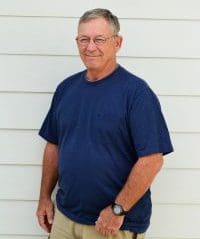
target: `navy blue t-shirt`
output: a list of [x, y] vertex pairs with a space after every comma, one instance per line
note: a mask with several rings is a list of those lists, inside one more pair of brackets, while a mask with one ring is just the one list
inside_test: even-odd
[[[140, 157], [160, 152], [164, 155], [173, 151], [167, 127], [157, 98], [145, 81], [130, 73], [119, 65], [116, 70], [109, 75], [99, 81], [91, 82], [86, 79], [86, 70], [72, 76], [65, 80], [58, 86], [54, 95], [50, 109], [42, 126], [39, 133], [43, 138], [52, 143], [58, 145], [59, 159], [59, 178], [58, 183], [59, 187], [56, 198], [57, 202], [57, 206], [60, 211], [71, 219], [82, 224], [94, 225], [98, 217], [101, 210], [114, 202], [116, 197], [124, 185], [131, 170], [134, 165]], [[137, 233], [145, 232], [150, 224], [151, 206], [150, 188], [130, 211], [126, 217], [121, 229], [128, 230]]]

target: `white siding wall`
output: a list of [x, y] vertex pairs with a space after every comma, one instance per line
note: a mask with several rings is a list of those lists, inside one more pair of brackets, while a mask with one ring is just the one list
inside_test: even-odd
[[119, 62], [131, 71], [145, 79], [159, 96], [170, 131], [176, 152], [166, 157], [164, 168], [157, 178], [152, 188], [153, 206], [153, 214], [151, 226], [148, 232], [148, 239], [189, 239], [200, 238], [200, 189], [199, 185], [200, 173], [199, 147], [200, 137], [200, 15], [200, 0], [139, 0], [109, 1], [105, 0], [77, 1], [69, 2], [65, 0], [0, 0], [0, 239], [47, 239], [46, 234], [38, 227], [35, 215], [40, 183], [42, 152], [44, 143], [37, 135], [38, 130], [48, 109], [55, 86], [68, 75], [81, 70], [83, 66], [79, 59], [74, 40], [76, 33], [76, 26], [78, 18], [85, 10], [96, 7], [110, 8], [120, 19], [124, 43], [119, 55]]

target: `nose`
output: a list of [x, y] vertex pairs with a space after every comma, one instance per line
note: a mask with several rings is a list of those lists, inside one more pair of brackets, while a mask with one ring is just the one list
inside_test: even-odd
[[91, 51], [96, 50], [96, 46], [93, 40], [94, 39], [90, 39], [90, 40], [87, 46], [87, 50]]

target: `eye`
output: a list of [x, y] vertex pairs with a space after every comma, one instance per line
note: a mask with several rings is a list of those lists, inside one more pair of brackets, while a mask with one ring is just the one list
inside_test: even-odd
[[98, 38], [100, 37], [94, 39], [95, 44], [96, 44], [100, 45], [105, 43], [106, 39], [105, 41], [105, 38]]
[[81, 37], [83, 38], [79, 38], [78, 41], [80, 44], [85, 44], [89, 43], [90, 39], [85, 37]]

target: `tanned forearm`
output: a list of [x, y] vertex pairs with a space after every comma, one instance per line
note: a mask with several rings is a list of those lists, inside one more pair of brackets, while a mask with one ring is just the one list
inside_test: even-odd
[[50, 199], [51, 197], [52, 192], [57, 182], [58, 176], [58, 154], [57, 145], [52, 144], [48, 142], [45, 148], [43, 160], [43, 166], [41, 183], [40, 196], [40, 200]]
[[151, 185], [156, 175], [160, 170], [163, 164], [163, 159], [162, 154], [153, 154], [151, 155], [139, 158], [137, 162], [132, 169], [124, 186], [118, 195], [115, 201], [117, 203], [123, 206], [124, 210], [129, 211], [135, 204], [144, 194], [148, 189]]
[[38, 221], [40, 225], [45, 231], [49, 233], [51, 230], [54, 214], [54, 205], [51, 199], [51, 195], [54, 188], [57, 182], [58, 176], [58, 152], [57, 145], [49, 143], [47, 143], [45, 148], [43, 160], [43, 166], [41, 183], [40, 196], [37, 210], [36, 214], [38, 218]]
[[[115, 202], [120, 205], [125, 209], [123, 210], [129, 211], [135, 204], [144, 194], [147, 191], [156, 175], [162, 166], [163, 162], [162, 154], [152, 154], [152, 155], [144, 157], [139, 158], [137, 162], [132, 169], [124, 186], [116, 198]], [[95, 229], [100, 233], [105, 236], [111, 236], [109, 235], [115, 236], [118, 232], [123, 223], [125, 216], [119, 216], [121, 217], [115, 215], [112, 210], [111, 205], [110, 205], [103, 209], [102, 209], [96, 222]]]

